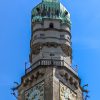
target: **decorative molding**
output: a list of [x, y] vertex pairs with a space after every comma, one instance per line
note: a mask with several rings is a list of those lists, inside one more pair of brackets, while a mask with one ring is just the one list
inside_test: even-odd
[[32, 31], [32, 37], [34, 33], [38, 31], [53, 31], [66, 32], [71, 38], [71, 34], [70, 31], [63, 29], [51, 28], [39, 28]]
[[61, 70], [59, 73], [62, 78], [65, 79], [67, 79], [65, 80], [71, 84], [69, 85], [74, 85], [75, 88], [78, 89], [78, 81], [77, 83], [76, 79], [74, 79], [71, 75], [70, 76], [68, 72]]
[[46, 46], [49, 48], [52, 47], [56, 48], [60, 46], [65, 54], [70, 57], [72, 58], [72, 48], [66, 44], [61, 45], [63, 44], [59, 44], [52, 42], [48, 42], [44, 43], [37, 43], [31, 46], [30, 60], [32, 63], [32, 54], [36, 55], [39, 54], [43, 47]]
[[[45, 72], [43, 69], [40, 69], [33, 74], [24, 78], [23, 81], [23, 85], [24, 87], [30, 84], [31, 83], [32, 85], [32, 81], [37, 80], [42, 77], [44, 76]], [[31, 74], [31, 73], [30, 72], [30, 74]]]

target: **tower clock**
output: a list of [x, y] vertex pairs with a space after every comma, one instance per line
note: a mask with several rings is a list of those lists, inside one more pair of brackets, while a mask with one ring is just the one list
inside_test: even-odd
[[72, 90], [68, 87], [64, 85], [61, 83], [60, 84], [60, 100], [77, 100], [77, 94]]
[[80, 87], [80, 78], [79, 78], [77, 70], [73, 68], [72, 63], [72, 55], [71, 36], [72, 38], [71, 29], [71, 23], [70, 14], [66, 8], [61, 4], [59, 0], [44, 0], [32, 9], [31, 18], [31, 31], [32, 29], [30, 44], [30, 53], [29, 55], [30, 65], [25, 71], [25, 75], [22, 76], [20, 85], [18, 88], [18, 100], [82, 100], [82, 91]]
[[44, 82], [40, 82], [42, 83], [39, 83], [36, 85], [32, 87], [26, 91], [25, 92], [25, 100], [44, 100]]

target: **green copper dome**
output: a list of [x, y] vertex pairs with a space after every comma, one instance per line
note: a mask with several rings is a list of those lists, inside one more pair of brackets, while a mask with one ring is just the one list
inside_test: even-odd
[[71, 28], [70, 14], [69, 13], [65, 7], [58, 1], [60, 0], [41, 0], [43, 1], [39, 4], [34, 8], [33, 7], [32, 14], [32, 22], [41, 22], [42, 20], [47, 18], [52, 19], [60, 19], [62, 23], [62, 24], [66, 24]]
[[59, 2], [59, 0], [41, 0], [44, 2]]

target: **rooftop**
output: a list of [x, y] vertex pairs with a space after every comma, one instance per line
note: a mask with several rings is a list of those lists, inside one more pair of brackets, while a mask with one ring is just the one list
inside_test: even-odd
[[60, 19], [62, 23], [63, 24], [67, 24], [69, 28], [70, 26], [71, 28], [70, 14], [66, 8], [59, 2], [58, 1], [60, 0], [52, 0], [54, 1], [50, 0], [43, 0], [42, 2], [32, 9], [32, 22], [41, 22], [42, 20], [47, 18], [52, 19]]

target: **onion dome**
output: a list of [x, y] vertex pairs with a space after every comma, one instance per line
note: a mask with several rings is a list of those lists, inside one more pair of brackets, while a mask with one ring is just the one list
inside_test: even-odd
[[42, 19], [48, 19], [46, 18], [51, 19], [57, 19], [61, 20], [62, 25], [63, 24], [67, 24], [68, 27], [71, 28], [70, 14], [66, 8], [58, 1], [60, 0], [42, 0], [42, 2], [32, 9], [32, 20], [33, 24], [35, 22], [40, 22], [44, 20]]

